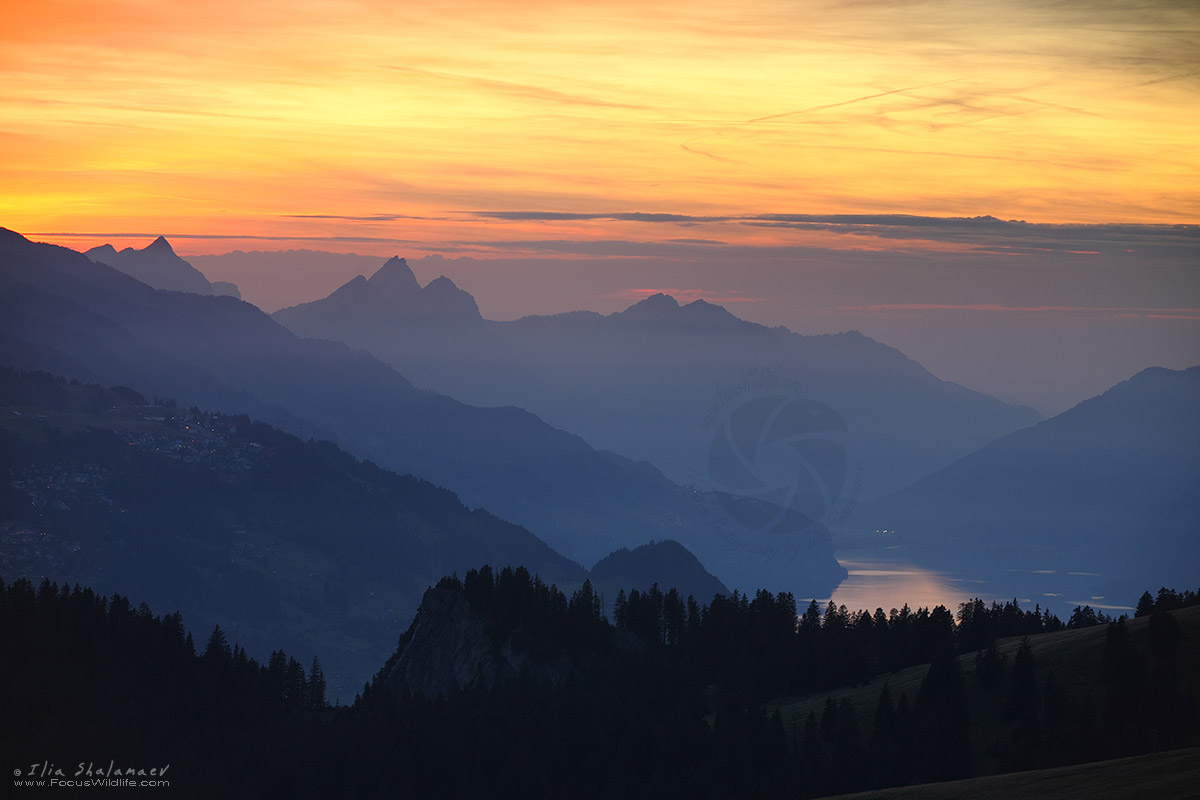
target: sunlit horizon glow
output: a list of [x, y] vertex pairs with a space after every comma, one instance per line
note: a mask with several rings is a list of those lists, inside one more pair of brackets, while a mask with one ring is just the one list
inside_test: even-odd
[[1191, 2], [1048, 4], [1028, 2], [680, 3], [615, 0], [586, 4], [466, 2], [214, 1], [197, 6], [153, 0], [50, 0], [8, 6], [2, 42], [0, 225], [71, 246], [97, 241], [143, 246], [146, 232], [188, 237], [186, 252], [337, 243], [356, 253], [490, 251], [490, 243], [549, 240], [709, 238], [743, 246], [811, 241], [816, 232], [712, 222], [653, 225], [622, 219], [523, 219], [493, 212], [663, 213], [699, 216], [790, 214], [905, 214], [948, 217], [985, 215], [1047, 223], [1200, 223], [1200, 7]]

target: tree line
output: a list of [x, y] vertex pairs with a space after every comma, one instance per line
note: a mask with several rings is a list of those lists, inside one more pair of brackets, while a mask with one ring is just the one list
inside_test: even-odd
[[[1195, 642], [1185, 638], [1172, 611], [1196, 596], [1163, 589], [1135, 632], [1126, 618], [1104, 621], [1104, 643], [1090, 694], [1080, 694], [1039, 664], [1035, 638], [1015, 649], [997, 640], [1068, 628], [1041, 609], [975, 601], [960, 607], [850, 613], [840, 606], [811, 604], [800, 614], [789, 594], [717, 595], [706, 605], [657, 588], [623, 593], [608, 621], [602, 600], [587, 582], [569, 595], [522, 568], [484, 568], [441, 580], [439, 589], [462, 593], [492, 646], [568, 660], [575, 666], [567, 680], [551, 685], [525, 673], [489, 689], [467, 686], [435, 697], [411, 696], [389, 683], [387, 664], [350, 707], [328, 707], [319, 661], [308, 668], [279, 650], [260, 665], [217, 628], [198, 649], [177, 613], [158, 616], [118, 595], [106, 598], [84, 588], [0, 581], [0, 700], [7, 709], [0, 746], [16, 764], [102, 758], [170, 762], [180, 796], [321, 797], [443, 796], [622, 798], [805, 797], [969, 776], [984, 771], [1050, 766], [1194, 744], [1198, 739], [1194, 692]], [[849, 693], [872, 676], [889, 676], [909, 664], [930, 664], [914, 694], [894, 690], [886, 679], [866, 714]], [[826, 701], [803, 717], [765, 710], [764, 699], [833, 689]]]

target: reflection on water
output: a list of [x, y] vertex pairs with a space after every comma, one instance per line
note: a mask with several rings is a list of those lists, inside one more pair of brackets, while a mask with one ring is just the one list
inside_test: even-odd
[[[832, 598], [836, 604], [845, 606], [851, 610], [882, 608], [886, 613], [907, 603], [913, 609], [943, 605], [955, 612], [959, 604], [970, 599], [975, 594], [938, 572], [907, 564], [875, 560], [860, 560], [843, 557], [839, 560], [849, 573], [847, 579], [837, 587]], [[821, 603], [829, 599], [822, 598]]]
[[[848, 577], [834, 592], [832, 598], [836, 604], [846, 606], [850, 611], [883, 609], [885, 613], [906, 603], [913, 609], [943, 605], [955, 613], [960, 604], [978, 596], [986, 602], [1017, 600], [1023, 608], [1031, 609], [1037, 606], [1048, 609], [1065, 621], [1075, 606], [1084, 605], [1111, 613], [1132, 612], [1131, 597], [1109, 595], [1096, 589], [1104, 577], [1095, 573], [1048, 569], [1005, 569], [993, 574], [955, 574], [928, 569], [905, 561], [903, 555], [882, 550], [837, 552], [838, 561], [849, 571]], [[830, 598], [818, 598], [818, 603], [825, 604]]]

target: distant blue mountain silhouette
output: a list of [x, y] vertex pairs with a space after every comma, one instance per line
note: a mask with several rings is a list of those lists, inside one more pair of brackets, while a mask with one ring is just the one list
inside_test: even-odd
[[1200, 552], [1200, 366], [1184, 370], [1148, 369], [1053, 418], [1001, 438], [907, 488], [864, 509], [861, 523], [899, 531], [902, 542], [921, 551], [924, 560], [954, 569], [1047, 569], [1098, 573], [1135, 591], [1138, 585], [1196, 584]]
[[148, 246], [140, 250], [131, 247], [118, 251], [108, 243], [88, 250], [85, 254], [92, 260], [115, 268], [157, 289], [187, 292], [205, 295], [226, 295], [241, 297], [236, 285], [225, 281], [210, 283], [203, 274], [177, 255], [165, 237], [159, 236]]
[[825, 336], [806, 336], [741, 320], [723, 307], [700, 300], [683, 305], [667, 294], [655, 294], [613, 315], [579, 312], [502, 322], [483, 321], [471, 296], [455, 288], [453, 304], [427, 296], [437, 281], [421, 290], [402, 260], [392, 259], [369, 280], [358, 277], [323, 299], [275, 312], [274, 318], [298, 334], [344, 342], [386, 360], [419, 385], [483, 406], [513, 405], [533, 411], [552, 424], [579, 434], [594, 446], [653, 464], [678, 483], [701, 480], [712, 433], [704, 425], [705, 414], [723, 388], [738, 383], [747, 370], [771, 369], [789, 393], [824, 403], [846, 416], [852, 463], [860, 469], [862, 497], [885, 495], [945, 465], [997, 437], [1039, 421], [1038, 413], [941, 380], [896, 350], [853, 331]]
[[[0, 364], [37, 369], [109, 385], [128, 385], [147, 395], [178, 398], [181, 403], [233, 413], [245, 413], [299, 435], [333, 440], [354, 454], [400, 472], [408, 472], [455, 491], [468, 507], [485, 507], [497, 515], [527, 527], [564, 556], [589, 564], [614, 550], [672, 537], [682, 542], [728, 585], [821, 594], [830, 590], [845, 574], [827, 547], [807, 552], [803, 561], [769, 561], [753, 553], [734, 550], [714, 530], [702, 501], [647, 466], [592, 449], [585, 441], [515, 407], [477, 408], [416, 387], [391, 367], [369, 355], [332, 342], [298, 338], [251, 305], [229, 298], [160, 291], [66, 248], [34, 243], [0, 228]], [[470, 310], [453, 288], [435, 280], [432, 295], [459, 310]], [[404, 287], [404, 273], [395, 264], [385, 282]]]

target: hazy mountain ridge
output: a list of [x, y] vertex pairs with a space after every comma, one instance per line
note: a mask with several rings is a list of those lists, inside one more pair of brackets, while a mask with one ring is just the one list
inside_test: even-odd
[[[845, 418], [851, 458], [863, 468], [865, 496], [900, 486], [1000, 435], [1038, 420], [1038, 414], [939, 380], [900, 352], [854, 331], [818, 336], [804, 336], [743, 321], [724, 309], [701, 300], [681, 306], [672, 298], [654, 296], [609, 317], [559, 326], [551, 319], [528, 318], [511, 323], [495, 323], [495, 328], [533, 367], [543, 383], [515, 385], [519, 403], [609, 449], [654, 463], [675, 480], [688, 480], [703, 472], [709, 437], [704, 425], [709, 408], [745, 381], [748, 371], [767, 383], [761, 390], [824, 402]], [[540, 402], [533, 386], [546, 390]]]
[[86, 251], [85, 255], [92, 260], [115, 268], [157, 289], [188, 292], [206, 295], [228, 295], [240, 299], [240, 293], [236, 284], [226, 281], [211, 282], [188, 262], [177, 255], [165, 237], [160, 236], [142, 250], [128, 247], [118, 251], [107, 243]]
[[374, 670], [412, 619], [424, 588], [442, 576], [490, 562], [524, 564], [550, 581], [569, 586], [583, 581], [587, 573], [524, 529], [479, 510], [468, 510], [453, 493], [412, 477], [396, 475], [349, 456], [328, 443], [307, 443], [242, 416], [223, 416], [150, 403], [131, 390], [73, 386], [44, 374], [18, 374], [4, 368], [0, 373], [0, 438], [5, 443], [2, 463], [11, 479], [4, 491], [0, 522], [12, 537], [33, 536], [29, 546], [10, 541], [0, 561], [0, 571], [8, 577], [48, 575], [59, 581], [89, 584], [105, 592], [122, 591], [158, 606], [178, 609], [203, 630], [219, 623], [260, 656], [279, 645], [308, 656], [318, 652], [329, 671], [357, 674], [343, 689], [352, 689]]
[[442, 276], [421, 287], [405, 260], [398, 257], [391, 257], [369, 279], [359, 275], [344, 284], [323, 300], [313, 301], [277, 311], [272, 316], [287, 327], [303, 335], [314, 335], [305, 326], [320, 328], [323, 317], [356, 314], [360, 320], [382, 325], [404, 321], [409, 318], [460, 320], [481, 319], [478, 308], [472, 296], [461, 290], [448, 278]]
[[[403, 258], [392, 257], [367, 278], [359, 274], [325, 298], [276, 311], [271, 317], [299, 336], [338, 341], [369, 352], [390, 363], [419, 386], [454, 395], [442, 388], [467, 367], [479, 382], [510, 381], [515, 355], [487, 329], [474, 298], [443, 275], [422, 287]], [[446, 359], [446, 352], [471, 353], [469, 368], [459, 361]], [[483, 403], [483, 405], [511, 405], [507, 403]]]
[[947, 566], [1049, 568], [1102, 573], [1106, 582], [1143, 583], [1153, 574], [1171, 580], [1188, 578], [1200, 551], [1200, 418], [1200, 366], [1178, 371], [1152, 367], [1053, 418], [1001, 438], [894, 495], [869, 505], [863, 512], [861, 523], [900, 531], [906, 543], [920, 550], [928, 560]]
[[349, 253], [335, 253], [302, 249], [280, 251], [234, 251], [220, 255], [189, 255], [189, 262], [212, 278], [236, 281], [245, 298], [269, 313], [309, 301], [315, 296], [327, 295], [357, 275], [376, 269], [381, 261], [378, 257]]
[[730, 548], [696, 498], [661, 478], [651, 479], [644, 468], [593, 450], [580, 438], [542, 423], [536, 416], [516, 408], [481, 409], [417, 389], [399, 373], [370, 356], [332, 342], [299, 339], [252, 306], [230, 298], [161, 292], [68, 249], [32, 243], [9, 231], [0, 233], [0, 279], [5, 285], [0, 323], [0, 350], [11, 363], [27, 369], [72, 367], [68, 377], [132, 386], [149, 395], [176, 397], [186, 404], [248, 414], [302, 435], [335, 440], [350, 450], [400, 472], [410, 472], [456, 491], [468, 506], [481, 506], [529, 528], [567, 556], [588, 564], [620, 547], [666, 538], [683, 540], [715, 572], [734, 585], [765, 585], [818, 594], [829, 591], [845, 574], [827, 550], [809, 552], [803, 563], [774, 563], [758, 554]]
[[[824, 402], [847, 418], [852, 461], [861, 469], [863, 495], [869, 497], [893, 491], [1004, 434], [1041, 419], [1037, 413], [938, 379], [900, 352], [854, 331], [808, 337], [742, 320], [723, 307], [701, 300], [683, 305], [667, 294], [655, 294], [609, 316], [579, 311], [502, 323], [414, 310], [411, 304], [381, 301], [357, 278], [326, 298], [278, 312], [275, 318], [297, 333], [342, 341], [380, 356], [420, 385], [480, 405], [515, 405], [532, 411], [553, 425], [578, 433], [594, 446], [653, 463], [676, 483], [702, 482], [711, 432], [706, 429], [706, 412], [730, 386], [740, 383], [748, 371], [769, 372], [779, 391]], [[346, 290], [354, 284], [364, 287], [352, 297]]]

